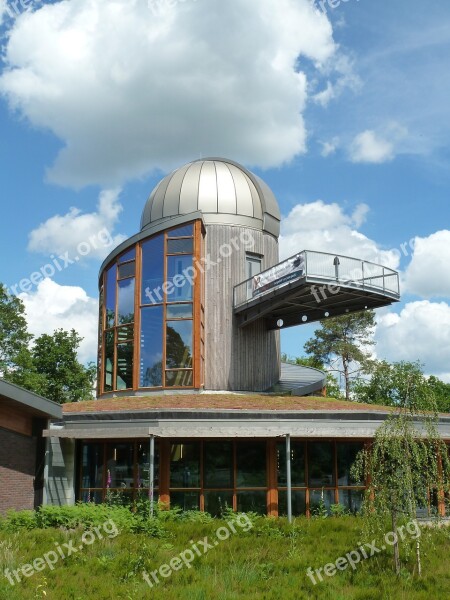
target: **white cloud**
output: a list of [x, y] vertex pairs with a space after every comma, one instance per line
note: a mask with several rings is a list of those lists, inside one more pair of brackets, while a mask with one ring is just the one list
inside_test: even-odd
[[404, 285], [408, 292], [427, 298], [436, 297], [450, 297], [450, 230], [443, 230], [435, 232], [426, 238], [415, 237], [413, 245], [414, 249], [412, 259], [406, 269], [404, 277]]
[[61, 328], [67, 330], [75, 329], [80, 336], [84, 338], [80, 345], [79, 358], [81, 362], [96, 361], [98, 322], [98, 302], [88, 296], [82, 288], [73, 286], [61, 286], [49, 279], [45, 279], [38, 286], [36, 291], [32, 293], [24, 293], [19, 296], [24, 303], [29, 330], [33, 335], [38, 336], [44, 333], [51, 334], [57, 329]]
[[97, 212], [83, 214], [78, 208], [72, 208], [64, 215], [55, 215], [30, 232], [28, 247], [30, 251], [48, 254], [54, 253], [60, 255], [68, 252], [71, 257], [78, 256], [77, 260], [84, 257], [97, 258], [104, 258], [112, 249], [126, 238], [122, 235], [111, 235], [118, 220], [122, 207], [118, 200], [119, 196], [119, 190], [105, 190], [100, 193]]
[[349, 147], [349, 153], [351, 161], [357, 163], [383, 163], [392, 160], [400, 152], [405, 152], [409, 149], [402, 144], [408, 134], [408, 130], [398, 122], [391, 121], [379, 131], [370, 130], [366, 130], [355, 136]]
[[167, 170], [199, 155], [226, 155], [249, 165], [265, 167], [281, 165], [306, 149], [306, 133], [302, 114], [307, 98], [307, 76], [298, 69], [299, 57], [309, 58], [321, 74], [323, 66], [337, 55], [330, 22], [309, 0], [207, 0], [184, 2], [154, 2], [150, 7], [144, 0], [62, 0], [21, 16], [16, 20], [5, 48], [6, 69], [0, 79], [0, 93], [6, 96], [12, 109], [16, 109], [34, 125], [51, 131], [65, 144], [49, 173], [51, 181], [78, 186], [93, 183], [110, 186], [159, 168]]
[[318, 104], [324, 107], [327, 106], [332, 99], [336, 97], [334, 86], [333, 86], [329, 80], [325, 89], [317, 93], [313, 96], [313, 100]]
[[378, 314], [378, 323], [375, 336], [377, 342], [376, 351], [378, 357], [386, 359], [391, 362], [404, 360], [409, 361], [422, 361], [426, 374], [434, 374], [450, 383], [450, 307], [446, 302], [434, 303], [426, 300], [407, 303], [399, 314], [393, 313]]
[[326, 203], [320, 200], [314, 202], [296, 205], [282, 222], [282, 234], [280, 238], [280, 252], [283, 258], [290, 256], [301, 250], [306, 249], [324, 252], [336, 253], [376, 262], [395, 269], [399, 262], [399, 253], [391, 250], [382, 249], [378, 244], [357, 230], [365, 221], [369, 208], [366, 204], [359, 204], [351, 214], [347, 214], [337, 203]]
[[367, 130], [355, 136], [350, 148], [350, 156], [352, 161], [358, 163], [382, 163], [394, 159], [394, 145], [371, 130]]

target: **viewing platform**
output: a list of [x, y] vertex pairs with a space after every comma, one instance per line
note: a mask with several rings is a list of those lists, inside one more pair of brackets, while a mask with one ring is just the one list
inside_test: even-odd
[[242, 282], [234, 287], [233, 300], [233, 309], [238, 321], [239, 327], [243, 327], [263, 317], [269, 330], [286, 328], [348, 313], [387, 306], [400, 300], [399, 276], [397, 271], [375, 263], [335, 254], [304, 250], [268, 269]]

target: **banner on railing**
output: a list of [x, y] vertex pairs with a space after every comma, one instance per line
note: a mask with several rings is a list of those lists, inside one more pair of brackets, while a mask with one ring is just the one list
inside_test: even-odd
[[275, 288], [293, 280], [302, 277], [305, 273], [305, 258], [304, 253], [300, 253], [295, 256], [277, 265], [272, 268], [253, 277], [252, 284], [252, 293], [253, 297]]

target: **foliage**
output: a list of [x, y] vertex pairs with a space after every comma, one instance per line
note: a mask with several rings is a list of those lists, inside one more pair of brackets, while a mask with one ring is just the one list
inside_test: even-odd
[[375, 314], [373, 310], [366, 311], [353, 313], [320, 321], [321, 329], [316, 330], [313, 337], [305, 343], [304, 348], [307, 354], [311, 355], [314, 360], [328, 367], [330, 371], [339, 373], [343, 376], [345, 384], [345, 398], [350, 401], [352, 380], [362, 373], [371, 371], [371, 357], [368, 348], [374, 344], [371, 337], [375, 323]]
[[38, 373], [45, 376], [45, 385], [43, 395], [49, 399], [62, 404], [91, 398], [96, 372], [96, 367], [92, 363], [86, 367], [79, 362], [77, 356], [77, 350], [82, 339], [73, 329], [69, 332], [60, 329], [55, 331], [52, 335], [44, 334], [37, 338], [32, 349], [33, 362]]
[[0, 283], [0, 376], [10, 382], [60, 403], [77, 401], [91, 398], [96, 374], [95, 366], [91, 363], [86, 367], [77, 360], [77, 351], [82, 338], [73, 330], [69, 332], [57, 329], [52, 335], [44, 334], [33, 341], [33, 336], [28, 332], [23, 302], [17, 297], [10, 295], [4, 286]]
[[[397, 579], [388, 567], [392, 552], [388, 549], [358, 564], [355, 570], [349, 568], [330, 577], [325, 576], [314, 586], [306, 574], [307, 568], [318, 569], [330, 563], [373, 538], [360, 538], [360, 518], [344, 516], [339, 518], [317, 519], [296, 518], [292, 526], [284, 519], [277, 520], [260, 517], [259, 525], [244, 535], [233, 535], [194, 560], [190, 568], [184, 567], [166, 578], [159, 577], [160, 582], [151, 589], [142, 577], [143, 569], [150, 573], [191, 547], [191, 541], [203, 540], [207, 535], [209, 543], [215, 539], [215, 530], [225, 522], [215, 520], [208, 524], [175, 521], [163, 524], [170, 538], [150, 538], [144, 533], [121, 532], [116, 538], [100, 540], [56, 564], [53, 570], [46, 568], [12, 587], [4, 576], [0, 576], [0, 598], [10, 600], [34, 600], [38, 585], [46, 578], [47, 599], [108, 600], [115, 598], [134, 600], [150, 597], [156, 600], [204, 600], [208, 598], [249, 600], [308, 599], [371, 600], [405, 598], [409, 600], [428, 600], [432, 598], [447, 598], [450, 587], [450, 574], [447, 562], [435, 558], [448, 556], [450, 551], [450, 530], [430, 530], [430, 538], [423, 542], [424, 575], [421, 580], [405, 576]], [[6, 567], [15, 569], [55, 548], [55, 543], [78, 542], [79, 532], [56, 528], [21, 531], [19, 544], [16, 534], [0, 531], [0, 574]], [[7, 558], [3, 552], [3, 544], [8, 545]]]
[[23, 302], [19, 298], [9, 294], [4, 286], [0, 283], [0, 375], [6, 379], [10, 379], [14, 372], [20, 370], [22, 373], [29, 358], [28, 345], [33, 337], [28, 333]]
[[[415, 521], [418, 509], [430, 506], [430, 497], [443, 498], [445, 491], [450, 490], [450, 462], [447, 448], [438, 431], [438, 418], [434, 397], [429, 387], [416, 368], [412, 369], [398, 369], [402, 377], [392, 401], [398, 406], [398, 410], [390, 415], [377, 431], [371, 447], [360, 452], [351, 470], [353, 479], [367, 481], [363, 510], [366, 533], [380, 533], [384, 531], [388, 518], [394, 533], [402, 521], [408, 522]], [[411, 539], [398, 539], [394, 546], [395, 571], [399, 575], [401, 571], [401, 549], [407, 557], [411, 549]], [[421, 565], [420, 544], [417, 540], [416, 550], [417, 568], [420, 575]], [[430, 518], [438, 515], [431, 513]]]
[[361, 380], [356, 383], [354, 387], [355, 396], [360, 402], [390, 406], [402, 406], [405, 402], [407, 397], [412, 395], [410, 390], [414, 389], [414, 397], [418, 399], [433, 396], [438, 412], [450, 412], [450, 384], [446, 384], [434, 376], [426, 377], [423, 373], [421, 362], [396, 362], [391, 364], [386, 361], [375, 361], [373, 365], [371, 377], [367, 381]]

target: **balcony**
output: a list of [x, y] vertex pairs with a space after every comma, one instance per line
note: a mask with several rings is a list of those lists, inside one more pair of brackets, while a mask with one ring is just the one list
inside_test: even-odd
[[389, 305], [400, 300], [399, 277], [395, 270], [371, 262], [334, 254], [304, 250], [255, 276], [242, 282], [234, 287], [233, 308], [240, 328], [255, 321], [264, 318], [268, 329], [281, 329], [367, 309], [372, 309]]

